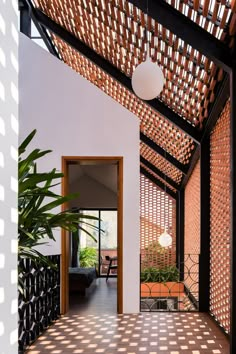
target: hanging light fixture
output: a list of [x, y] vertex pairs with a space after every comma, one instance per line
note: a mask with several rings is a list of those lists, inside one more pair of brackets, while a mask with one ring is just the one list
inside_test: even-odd
[[166, 227], [164, 231], [164, 232], [160, 235], [158, 240], [160, 245], [163, 247], [168, 247], [172, 245], [172, 236], [167, 232]]
[[[172, 236], [168, 233], [167, 229], [165, 215], [166, 217], [165, 202], [164, 205], [164, 223], [165, 227], [164, 228], [164, 232], [159, 236], [158, 240], [159, 244], [163, 247], [168, 247], [172, 245]], [[165, 201], [166, 193], [166, 175], [165, 173], [165, 178], [164, 191], [165, 195], [164, 198]], [[165, 149], [165, 159], [166, 157], [166, 147]]]
[[[146, 60], [137, 66], [134, 71], [132, 77], [131, 82], [133, 90], [138, 97], [145, 100], [151, 100], [157, 97], [162, 90], [164, 85], [164, 76], [162, 71], [160, 67], [156, 63], [152, 62], [150, 55], [149, 41], [148, 36], [148, 30], [146, 27], [146, 35], [147, 45]], [[148, 0], [147, 1], [147, 23], [148, 21]]]

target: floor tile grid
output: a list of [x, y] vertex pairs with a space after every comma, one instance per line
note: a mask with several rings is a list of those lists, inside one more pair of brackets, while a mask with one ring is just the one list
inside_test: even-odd
[[55, 323], [31, 348], [28, 354], [42, 354], [46, 353], [57, 354], [71, 353], [76, 354], [87, 354], [98, 353], [111, 354], [115, 353], [136, 354], [146, 353], [149, 354], [180, 354], [184, 353], [199, 354], [229, 354], [229, 347], [226, 338], [214, 324], [210, 322], [207, 315], [203, 314], [194, 314], [186, 313], [182, 314], [176, 313], [170, 314], [164, 313], [152, 314], [124, 315], [93, 315], [83, 316], [77, 315], [65, 316]]

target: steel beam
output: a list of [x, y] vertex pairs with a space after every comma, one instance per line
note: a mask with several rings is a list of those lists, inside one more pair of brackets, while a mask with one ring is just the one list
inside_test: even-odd
[[[220, 82], [218, 88], [216, 91], [216, 97], [214, 103], [211, 105], [210, 112], [209, 116], [203, 129], [203, 133], [202, 135], [201, 142], [205, 140], [208, 135], [210, 134], [216, 123], [224, 107], [226, 102], [229, 97], [229, 75], [225, 74], [221, 83]], [[181, 185], [181, 189], [185, 187], [198, 160], [200, 156], [200, 147], [198, 147], [192, 155], [192, 157], [189, 168], [188, 172], [184, 178]]]
[[24, 2], [23, 1], [19, 1], [20, 20], [20, 32], [27, 36], [27, 37], [31, 38], [31, 18], [29, 13], [29, 9], [28, 5]]
[[177, 190], [180, 188], [180, 185], [178, 184], [169, 177], [159, 169], [146, 159], [144, 157], [140, 156], [140, 162], [144, 164], [145, 166], [151, 170], [161, 178], [163, 179], [174, 188]]
[[181, 189], [185, 188], [190, 177], [200, 157], [200, 146], [197, 146], [194, 152], [193, 152], [189, 167], [187, 174], [185, 175], [183, 180], [181, 184]]
[[[131, 84], [131, 79], [124, 74], [118, 69], [88, 46], [83, 42], [76, 37], [58, 24], [52, 20], [42, 12], [35, 8], [31, 8], [32, 14], [36, 21], [40, 24], [58, 36], [64, 41], [87, 58], [107, 73], [114, 79], [124, 86], [127, 89], [134, 94]], [[157, 99], [149, 101], [144, 101], [147, 106], [148, 106], [159, 114], [161, 114], [167, 120], [181, 130], [192, 139], [199, 144], [201, 137], [201, 132], [189, 123], [163, 103]]]
[[30, 0], [21, 0], [22, 3], [29, 9], [29, 13], [30, 17], [34, 23], [34, 24], [43, 40], [47, 48], [50, 53], [58, 58], [59, 58], [59, 55], [54, 46], [46, 30], [37, 20], [35, 16], [35, 9]]
[[174, 199], [176, 200], [177, 196], [178, 195], [167, 186], [159, 180], [156, 178], [146, 170], [142, 167], [140, 167], [140, 173], [142, 174], [156, 185], [159, 187], [168, 194]]
[[202, 140], [210, 133], [214, 127], [220, 115], [221, 114], [226, 102], [230, 95], [230, 80], [229, 75], [225, 72], [223, 79], [219, 84], [218, 82], [218, 86], [216, 90], [215, 99], [210, 108], [210, 112], [209, 116], [206, 121], [206, 122], [203, 127], [203, 132], [201, 141]]
[[158, 145], [151, 139], [141, 132], [140, 133], [140, 140], [147, 145], [154, 151], [163, 157], [169, 162], [176, 168], [181, 171], [184, 175], [187, 173], [188, 169], [188, 165], [185, 165], [180, 162], [170, 154]]
[[223, 68], [226, 72], [230, 73], [233, 65], [233, 58], [231, 50], [222, 42], [180, 12], [163, 0], [149, 0], [148, 7], [145, 1], [141, 0], [129, 0], [129, 2], [144, 12], [154, 19], [164, 27], [183, 40], [211, 60], [218, 66]]

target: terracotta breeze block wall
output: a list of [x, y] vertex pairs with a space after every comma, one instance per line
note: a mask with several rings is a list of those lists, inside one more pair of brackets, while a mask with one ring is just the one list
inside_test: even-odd
[[153, 243], [158, 242], [158, 238], [163, 231], [165, 224], [168, 228], [168, 231], [173, 238], [172, 246], [168, 248], [166, 252], [157, 258], [153, 251], [153, 256], [148, 251], [148, 258], [150, 262], [150, 266], [161, 266], [171, 264], [175, 264], [176, 260], [176, 201], [143, 175], [140, 173], [140, 244], [142, 260], [147, 256], [147, 247]]
[[230, 105], [228, 101], [211, 135], [210, 154], [211, 152], [210, 169], [210, 193], [211, 197], [210, 202], [210, 264], [210, 311], [228, 333], [230, 326], [230, 256], [229, 252], [230, 242]]
[[[184, 277], [186, 286], [190, 289], [191, 293], [198, 299], [198, 291], [199, 271], [198, 262], [200, 250], [200, 161], [198, 161], [188, 182], [185, 189], [185, 219], [184, 232], [185, 238], [184, 242], [185, 246], [185, 275]], [[186, 255], [191, 255], [189, 257]]]
[[187, 185], [185, 189], [185, 225], [184, 229], [185, 237], [185, 254], [200, 254], [200, 161], [198, 161], [189, 180]]

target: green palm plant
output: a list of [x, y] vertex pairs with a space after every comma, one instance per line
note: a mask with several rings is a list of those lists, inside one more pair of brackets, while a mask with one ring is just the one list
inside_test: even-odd
[[91, 247], [83, 247], [85, 248], [81, 248], [79, 253], [80, 267], [84, 267], [84, 268], [88, 267], [92, 267], [96, 265], [98, 262], [98, 253], [96, 249]]
[[158, 282], [162, 283], [171, 282], [178, 282], [179, 280], [179, 271], [177, 267], [173, 265], [169, 265], [162, 268], [150, 267], [144, 268], [141, 272], [141, 282]]
[[[37, 160], [51, 152], [51, 150], [45, 150], [35, 149], [24, 157], [29, 144], [35, 135], [37, 130], [34, 130], [22, 143], [19, 148], [18, 181], [19, 179], [18, 204], [18, 259], [30, 258], [36, 263], [53, 266], [48, 259], [35, 249], [35, 246], [42, 245], [46, 236], [50, 239], [55, 240], [53, 230], [59, 227], [69, 231], [74, 232], [79, 229], [85, 232], [96, 241], [92, 235], [82, 225], [88, 225], [93, 229], [97, 227], [88, 222], [92, 219], [97, 219], [96, 217], [73, 212], [72, 210], [67, 210], [56, 213], [54, 209], [75, 198], [78, 197], [78, 193], [63, 196], [56, 194], [52, 189], [59, 184], [57, 181], [63, 177], [62, 173], [57, 172], [55, 168], [48, 172], [40, 174], [37, 170]], [[19, 286], [21, 284], [21, 280], [19, 276]], [[19, 275], [21, 274], [21, 269], [19, 269]]]

